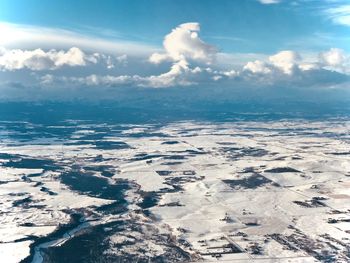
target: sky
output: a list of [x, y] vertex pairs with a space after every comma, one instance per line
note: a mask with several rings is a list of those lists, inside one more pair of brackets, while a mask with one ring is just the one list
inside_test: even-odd
[[350, 98], [350, 2], [346, 0], [152, 0], [106, 0], [102, 1], [84, 0], [38, 1], [0, 0], [0, 100], [62, 99], [69, 98], [109, 99], [119, 97], [121, 93], [136, 94], [142, 90], [142, 94], [155, 94], [154, 90], [185, 95], [188, 91], [198, 97], [205, 96], [220, 99], [229, 97], [238, 100], [246, 96], [279, 97], [307, 98], [316, 100], [343, 99]]

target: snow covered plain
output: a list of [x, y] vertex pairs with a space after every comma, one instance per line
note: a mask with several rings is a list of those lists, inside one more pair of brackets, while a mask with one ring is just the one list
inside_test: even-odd
[[192, 122], [180, 122], [163, 125], [117, 125], [71, 120], [56, 126], [46, 126], [25, 122], [0, 122], [0, 262], [231, 262], [350, 262], [350, 121], [342, 119], [324, 121], [288, 120], [265, 122], [206, 123]]

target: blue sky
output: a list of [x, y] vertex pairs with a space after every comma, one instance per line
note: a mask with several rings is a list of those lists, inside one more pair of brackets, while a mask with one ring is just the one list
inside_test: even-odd
[[[167, 0], [107, 0], [103, 1], [81, 0], [44, 1], [36, 0], [25, 1], [15, 0], [1, 0], [0, 5], [0, 21], [22, 24], [61, 28], [83, 32], [108, 38], [113, 37], [144, 42], [154, 45], [159, 45], [164, 35], [172, 28], [182, 23], [194, 21], [199, 22], [203, 29], [202, 38], [218, 46], [225, 52], [258, 52], [269, 53], [293, 46], [298, 46], [303, 49], [314, 49], [329, 48], [335, 45], [349, 51], [348, 38], [345, 42], [342, 37], [350, 36], [350, 27], [333, 23], [326, 13], [327, 9], [338, 6], [346, 5], [346, 1], [307, 0], [303, 1], [282, 1], [278, 4], [263, 4], [255, 0], [220, 0], [220, 2], [213, 0], [190, 1], [186, 0], [171, 1]], [[332, 39], [332, 43], [323, 41], [322, 37]], [[317, 39], [321, 42], [317, 44], [311, 38]]]
[[343, 89], [347, 92], [350, 70], [350, 2], [343, 0], [187, 0], [125, 0], [85, 1], [81, 0], [39, 1], [0, 0], [0, 85], [3, 90], [2, 94], [14, 96], [18, 91], [14, 87], [29, 85], [29, 94], [38, 93], [50, 86], [51, 90], [61, 86], [74, 86], [75, 91], [78, 87], [90, 86], [161, 88], [204, 86], [251, 87], [262, 86], [275, 87], [279, 86], [298, 87], [306, 86]]

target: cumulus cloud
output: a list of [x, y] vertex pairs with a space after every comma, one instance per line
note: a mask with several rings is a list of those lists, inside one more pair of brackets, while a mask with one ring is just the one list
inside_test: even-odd
[[82, 51], [79, 48], [73, 47], [67, 51], [59, 50], [61, 51], [51, 50], [46, 52], [41, 49], [29, 50], [14, 49], [10, 50], [2, 49], [0, 56], [0, 70], [7, 70], [11, 71], [26, 68], [32, 70], [51, 70], [59, 68], [63, 66], [83, 66], [89, 63], [97, 63], [97, 59], [95, 55], [88, 56]]
[[66, 51], [62, 50], [58, 51], [54, 49], [47, 51], [41, 49], [29, 50], [14, 49], [8, 50], [2, 47], [0, 50], [0, 71], [13, 71], [23, 69], [28, 69], [33, 71], [50, 70], [55, 70], [65, 66], [75, 67], [78, 66], [84, 66], [99, 63], [109, 69], [113, 69], [116, 65], [121, 66], [126, 66], [128, 58], [127, 55], [116, 56], [98, 53], [87, 54], [77, 47], [72, 47]]
[[194, 61], [207, 63], [211, 63], [216, 53], [216, 49], [212, 46], [206, 43], [199, 38], [200, 27], [199, 23], [184, 23], [172, 30], [172, 32], [165, 36], [163, 43], [165, 53], [156, 53], [152, 54], [149, 60], [153, 63], [157, 64], [166, 61], [172, 61], [176, 62], [183, 61], [189, 62], [190, 61]]
[[185, 76], [191, 71], [188, 66], [188, 63], [184, 60], [180, 60], [180, 61], [172, 65], [171, 69], [167, 72], [159, 75], [152, 76], [145, 78], [144, 79], [145, 83], [141, 83], [141, 85], [145, 86], [158, 87], [166, 87], [175, 85], [179, 85], [184, 86], [192, 84], [192, 83], [187, 80]]
[[251, 73], [268, 74], [276, 72], [280, 72], [288, 75], [292, 75], [295, 70], [302, 69], [298, 66], [300, 66], [302, 61], [301, 56], [297, 52], [289, 50], [285, 50], [268, 57], [268, 61], [254, 60], [256, 61], [248, 62], [243, 68], [244, 71], [250, 71]]
[[157, 87], [155, 88], [161, 87], [180, 86], [184, 86], [195, 85], [204, 78], [208, 77], [207, 70], [199, 67], [192, 68], [188, 67], [187, 61], [179, 61], [181, 62], [174, 63], [169, 71], [160, 75], [150, 76], [146, 78], [143, 78], [143, 82], [139, 86], [152, 87]]
[[158, 75], [143, 76], [137, 75], [122, 75], [118, 76], [108, 75], [98, 75], [94, 74], [83, 77], [56, 77], [51, 74], [48, 74], [40, 78], [40, 84], [47, 86], [57, 86], [59, 83], [69, 85], [77, 86], [81, 85], [94, 86], [121, 86], [130, 85], [140, 87], [162, 88], [176, 86], [184, 86], [195, 85], [199, 79], [199, 77], [207, 75], [207, 71], [203, 70], [198, 67], [191, 69], [184, 61], [173, 64], [168, 72]]
[[319, 62], [321, 66], [327, 69], [335, 71], [346, 74], [350, 74], [350, 55], [346, 54], [344, 50], [336, 48], [331, 48], [330, 50], [323, 52], [322, 51], [319, 55]]
[[253, 73], [258, 73], [267, 74], [271, 72], [271, 70], [268, 64], [265, 62], [258, 60], [254, 60], [256, 61], [248, 62], [243, 68], [243, 70], [252, 72]]
[[273, 55], [268, 57], [266, 61], [261, 60], [257, 60], [249, 62], [243, 67], [243, 71], [250, 71], [251, 73], [262, 74], [274, 74], [278, 73], [292, 76], [297, 74], [301, 71], [315, 70], [319, 70], [323, 69], [337, 71], [341, 73], [349, 73], [349, 57], [343, 50], [336, 48], [332, 48], [327, 51], [321, 52], [310, 61], [305, 60], [298, 52], [287, 50], [279, 52]]
[[[243, 86], [271, 86], [277, 83], [304, 85], [319, 81], [320, 84], [344, 81], [350, 73], [349, 68], [349, 56], [342, 50], [334, 48], [316, 55], [307, 54], [306, 59], [296, 51], [284, 50], [272, 55], [260, 54], [248, 54], [243, 61], [235, 54], [228, 55], [225, 59], [235, 61], [231, 63], [217, 63], [221, 59], [216, 60], [217, 53], [216, 48], [205, 42], [199, 37], [200, 27], [199, 23], [186, 23], [178, 26], [163, 38], [163, 52], [154, 53], [150, 52], [146, 57], [149, 61], [118, 53], [94, 53], [74, 47], [64, 51], [52, 49], [47, 51], [40, 49], [29, 50], [0, 48], [0, 74], [7, 74], [17, 81], [15, 74], [18, 69], [29, 69], [33, 71], [27, 79], [35, 79], [34, 84], [45, 87], [70, 87], [77, 90], [78, 87], [113, 87], [117, 86], [162, 88], [184, 86], [206, 86], [211, 85], [234, 86], [238, 83]], [[63, 67], [75, 67], [80, 66], [77, 70], [67, 70], [53, 71]], [[48, 69], [52, 72], [44, 72]], [[163, 62], [168, 62], [159, 66]]]
[[163, 42], [164, 52], [162, 53], [153, 53], [148, 60], [152, 63], [157, 64], [167, 61], [171, 61], [173, 63], [170, 70], [168, 72], [158, 75], [152, 76], [143, 79], [145, 80], [144, 86], [161, 87], [167, 87], [177, 85], [185, 86], [197, 83], [195, 81], [189, 80], [194, 76], [200, 75], [204, 71], [198, 66], [191, 68], [190, 63], [204, 64], [208, 65], [212, 63], [217, 52], [215, 47], [206, 43], [199, 37], [200, 27], [199, 23], [191, 22], [193, 23], [184, 23], [173, 29], [170, 33], [166, 35]]
[[249, 83], [257, 83], [257, 85], [275, 85], [279, 83], [283, 83], [283, 85], [299, 85], [307, 87], [309, 85], [324, 86], [336, 84], [349, 81], [349, 56], [347, 56], [343, 50], [333, 48], [328, 51], [322, 52], [310, 60], [306, 60], [297, 52], [289, 50], [279, 52], [269, 57], [265, 61], [261, 60], [257, 60], [249, 62], [243, 67], [242, 71], [238, 72], [239, 76]]
[[324, 65], [336, 67], [340, 65], [343, 65], [347, 58], [344, 51], [340, 49], [336, 48], [331, 48], [330, 50], [325, 52], [321, 52], [319, 55], [320, 60]]
[[[143, 76], [137, 74], [133, 75], [122, 75], [118, 76], [93, 74], [85, 77], [56, 78], [50, 75], [46, 75], [40, 80], [43, 85], [57, 85], [58, 82], [64, 82], [69, 85], [106, 86], [132, 86], [141, 87], [162, 88], [178, 86], [191, 86], [200, 84], [207, 85], [216, 84], [221, 81], [224, 85], [233, 85], [237, 82], [244, 82], [247, 86], [251, 85], [260, 86], [258, 85], [269, 86], [274, 85], [278, 83], [300, 85], [310, 85], [314, 83], [321, 85], [329, 83], [336, 83], [347, 80], [348, 78], [344, 71], [339, 70], [347, 68], [347, 56], [344, 51], [336, 49], [331, 49], [328, 51], [322, 52], [311, 61], [304, 59], [299, 53], [289, 50], [282, 51], [268, 57], [264, 60], [255, 60], [247, 63], [239, 69], [220, 69], [212, 65], [211, 67], [201, 67], [199, 66], [191, 67], [189, 62], [184, 59], [174, 62], [169, 70], [165, 73]], [[336, 75], [329, 67], [339, 69]]]
[[149, 58], [149, 60], [151, 63], [158, 64], [171, 59], [170, 58], [168, 55], [168, 54], [153, 53]]
[[285, 73], [288, 74], [292, 74], [293, 70], [298, 64], [301, 60], [300, 56], [297, 52], [293, 51], [287, 50], [285, 51], [281, 51], [274, 55], [269, 57], [269, 59], [273, 66], [277, 67]]
[[319, 55], [319, 62], [320, 66], [326, 69], [339, 72], [340, 73], [346, 74], [350, 74], [350, 55], [346, 54], [344, 50], [336, 48], [331, 48], [330, 50], [323, 52], [322, 51]]

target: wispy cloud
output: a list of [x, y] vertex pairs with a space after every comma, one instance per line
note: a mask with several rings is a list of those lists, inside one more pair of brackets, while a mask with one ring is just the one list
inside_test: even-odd
[[143, 43], [118, 39], [114, 38], [105, 39], [90, 35], [58, 28], [51, 28], [36, 26], [16, 24], [0, 22], [0, 33], [1, 31], [0, 45], [7, 48], [34, 49], [39, 48], [37, 47], [48, 49], [66, 49], [75, 46], [82, 49], [92, 51], [99, 51], [116, 54], [127, 54], [132, 56], [143, 55], [147, 55], [158, 50], [158, 47], [153, 46]]
[[276, 4], [281, 2], [281, 0], [258, 0], [260, 3], [265, 4]]
[[225, 41], [238, 42], [247, 42], [247, 40], [243, 38], [230, 36], [205, 36], [210, 39]]
[[333, 23], [341, 25], [350, 26], [350, 4], [342, 4], [344, 5], [335, 6], [328, 8], [325, 12], [326, 14]]

